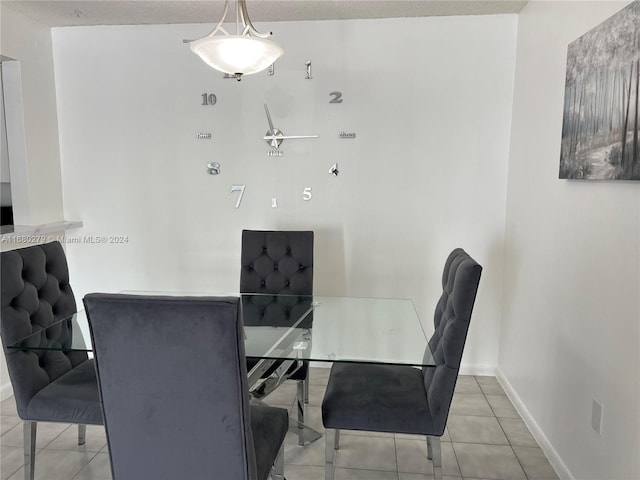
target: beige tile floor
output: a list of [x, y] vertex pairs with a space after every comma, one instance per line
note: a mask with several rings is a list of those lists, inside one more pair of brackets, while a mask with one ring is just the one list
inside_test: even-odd
[[[494, 377], [459, 376], [446, 431], [442, 441], [443, 471], [445, 480], [537, 480], [558, 478], [541, 450]], [[432, 480], [431, 464], [427, 457], [425, 437], [395, 434], [372, 434], [367, 432], [343, 431], [341, 437], [340, 449], [337, 454], [335, 480]], [[86, 445], [77, 446], [77, 427], [63, 424], [41, 423], [38, 427], [36, 466], [36, 480], [111, 480], [105, 433], [102, 427], [88, 425]], [[22, 480], [22, 423], [16, 415], [14, 399], [10, 398], [0, 404], [1, 431], [0, 444], [0, 465], [1, 479]], [[285, 473], [288, 480], [324, 480], [324, 439], [304, 447], [298, 447], [296, 435], [289, 433], [286, 440], [285, 457]], [[323, 432], [320, 407], [326, 385], [328, 370], [316, 368], [311, 371], [310, 401], [307, 412], [308, 423], [314, 428]], [[268, 403], [293, 409], [296, 385], [286, 383], [267, 398]]]

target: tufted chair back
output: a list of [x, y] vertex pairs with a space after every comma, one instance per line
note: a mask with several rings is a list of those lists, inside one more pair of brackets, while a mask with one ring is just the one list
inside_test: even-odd
[[[256, 325], [267, 324], [275, 326], [289, 326], [292, 319], [297, 319], [311, 307], [311, 297], [313, 290], [313, 251], [314, 233], [310, 231], [263, 231], [243, 230], [242, 237], [241, 270], [240, 289], [241, 293], [278, 294], [291, 295], [287, 297], [244, 297], [242, 304], [244, 325]], [[299, 326], [303, 328], [311, 328], [314, 314], [310, 313]]]
[[295, 295], [313, 295], [313, 253], [314, 235], [312, 231], [265, 231], [243, 230], [242, 239], [240, 293], [247, 293], [286, 294]]
[[459, 248], [452, 251], [446, 261], [442, 279], [443, 291], [435, 310], [434, 321], [435, 330], [429, 342], [429, 347], [437, 366], [423, 368], [424, 382], [427, 393], [428, 404], [434, 428], [438, 435], [443, 434], [456, 382], [482, 269], [480, 265], [463, 250]]
[[[35, 394], [67, 372], [88, 359], [85, 352], [33, 351], [8, 350], [6, 347], [33, 333], [44, 329], [53, 323], [70, 316], [76, 312], [75, 300], [69, 281], [69, 274], [65, 254], [59, 242], [50, 243], [2, 252], [0, 260], [1, 276], [0, 332], [9, 373], [13, 387], [18, 413], [21, 418], [25, 418], [27, 406]], [[50, 331], [47, 338], [42, 334], [41, 342], [63, 346], [71, 343], [69, 323], [63, 321], [57, 330]]]

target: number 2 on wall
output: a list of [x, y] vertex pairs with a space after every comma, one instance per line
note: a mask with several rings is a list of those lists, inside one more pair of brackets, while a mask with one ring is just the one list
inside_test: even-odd
[[239, 192], [238, 196], [236, 201], [235, 208], [239, 208], [241, 203], [242, 199], [246, 186], [247, 185], [232, 185], [231, 188], [231, 192]]
[[342, 97], [342, 93], [338, 91], [334, 91], [329, 94], [330, 96], [334, 96], [333, 97], [329, 102], [330, 103], [341, 103], [343, 102]]

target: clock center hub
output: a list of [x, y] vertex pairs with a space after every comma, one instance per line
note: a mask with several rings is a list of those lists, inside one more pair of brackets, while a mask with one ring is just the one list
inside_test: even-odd
[[[281, 138], [271, 138], [266, 140], [265, 140], [269, 145], [275, 149], [279, 148], [279, 146], [283, 143], [283, 139]], [[283, 137], [283, 132], [276, 128], [272, 128], [274, 129], [268, 131], [265, 136], [274, 137]]]

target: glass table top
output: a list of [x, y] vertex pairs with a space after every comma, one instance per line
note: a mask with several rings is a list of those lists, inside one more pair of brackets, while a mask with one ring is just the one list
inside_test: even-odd
[[[355, 362], [423, 366], [435, 365], [427, 344], [427, 339], [412, 301], [405, 299], [249, 294], [223, 295], [241, 297], [246, 357], [264, 359], [301, 359], [320, 362]], [[70, 317], [60, 320], [44, 329], [40, 329], [7, 348], [26, 350], [92, 351], [92, 347], [87, 318], [83, 310]], [[122, 293], [140, 295], [185, 296], [214, 296], [209, 294], [128, 291]]]

